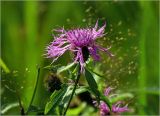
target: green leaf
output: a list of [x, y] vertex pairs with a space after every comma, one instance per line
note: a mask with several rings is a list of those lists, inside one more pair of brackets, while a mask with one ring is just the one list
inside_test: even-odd
[[39, 107], [31, 105], [29, 108], [29, 112], [38, 112], [42, 111], [43, 113], [44, 109], [40, 109]]
[[[59, 107], [60, 115], [62, 114], [64, 108], [66, 108], [68, 102], [71, 94], [73, 90], [73, 85], [72, 85], [68, 87], [66, 92], [62, 99]], [[88, 88], [85, 86], [80, 86], [76, 89], [75, 94], [79, 94], [83, 92], [88, 91]]]
[[123, 94], [119, 94], [118, 96], [110, 98], [111, 103], [114, 103], [118, 101], [123, 100], [127, 98], [133, 98], [134, 97], [133, 94], [129, 93], [125, 93]]
[[77, 64], [76, 66], [72, 72], [72, 74], [76, 74], [77, 70], [78, 72], [78, 67], [79, 67]]
[[87, 106], [88, 105], [84, 102], [82, 103], [78, 106], [78, 107], [70, 109], [68, 109], [67, 114], [68, 116], [72, 115], [76, 115], [77, 116], [82, 112], [83, 112], [83, 111]]
[[64, 109], [64, 107], [65, 109], [70, 98], [71, 92], [72, 94], [73, 86], [70, 86], [68, 87], [66, 92], [62, 98], [61, 102], [59, 106], [59, 113], [62, 114], [62, 113]]
[[60, 67], [57, 71], [58, 74], [65, 71], [69, 69], [75, 65], [74, 61], [73, 63], [69, 64], [70, 65]]
[[111, 103], [109, 99], [98, 91], [98, 87], [96, 82], [92, 74], [86, 69], [85, 72], [85, 76], [88, 83], [92, 92], [94, 93], [98, 100], [99, 101], [101, 99], [106, 102], [106, 103], [109, 107], [111, 110]]
[[100, 77], [104, 77], [104, 76], [92, 70], [91, 68], [87, 68], [89, 71]]
[[107, 99], [109, 98], [103, 94], [100, 94], [100, 97], [102, 100], [103, 101], [108, 105], [111, 110], [111, 108], [112, 104], [110, 100], [111, 99]]
[[97, 84], [92, 74], [86, 69], [85, 72], [85, 76], [89, 86], [91, 90], [94, 94], [95, 96], [99, 98], [99, 94], [101, 93], [99, 93]]
[[96, 89], [98, 88], [97, 84], [92, 74], [86, 69], [85, 72], [85, 76], [88, 83], [91, 88]]
[[73, 86], [69, 86], [67, 89], [66, 93], [65, 94], [62, 99], [61, 103], [69, 102], [67, 101], [69, 100], [64, 100], [71, 95], [73, 88]]
[[49, 65], [44, 67], [44, 69], [51, 69], [49, 70], [54, 69], [59, 69], [57, 68], [61, 65], [59, 64], [57, 65]]
[[[47, 114], [51, 109], [54, 110], [56, 108], [57, 104], [58, 106], [62, 98], [66, 92], [68, 87], [66, 86], [68, 85], [63, 85], [62, 89], [58, 91], [56, 91], [53, 93], [52, 94], [50, 97], [50, 99], [47, 103], [45, 107], [45, 112], [43, 113]], [[54, 109], [52, 109], [53, 107]]]
[[51, 71], [56, 73], [58, 69], [59, 67], [60, 69], [60, 64], [56, 65], [49, 65], [44, 67], [44, 69], [47, 69]]
[[83, 93], [84, 92], [89, 91], [88, 87], [84, 86], [81, 86], [77, 87], [77, 88], [75, 92], [77, 94]]

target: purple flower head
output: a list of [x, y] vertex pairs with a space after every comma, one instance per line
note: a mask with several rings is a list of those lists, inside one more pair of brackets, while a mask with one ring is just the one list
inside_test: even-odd
[[122, 107], [120, 106], [124, 103], [120, 101], [119, 101], [115, 104], [113, 104], [112, 108], [112, 112], [116, 113], [120, 113], [124, 112], [129, 111], [128, 107], [126, 106], [128, 105], [126, 105]]
[[[124, 103], [121, 101], [115, 102], [117, 103], [112, 104], [111, 109], [111, 111], [108, 106], [104, 101], [100, 101], [100, 103], [99, 107], [101, 116], [111, 115], [109, 114], [113, 113], [118, 114], [129, 111], [128, 107], [126, 106], [128, 105], [122, 106]], [[110, 97], [110, 95], [109, 95], [111, 90], [114, 88], [109, 87], [105, 89], [104, 95], [108, 97]]]
[[53, 62], [55, 61], [68, 50], [72, 51], [75, 55], [74, 62], [80, 62], [81, 67], [81, 71], [83, 71], [85, 63], [86, 59], [87, 60], [90, 54], [95, 61], [99, 60], [100, 58], [99, 54], [97, 52], [100, 50], [106, 52], [109, 56], [113, 56], [108, 50], [111, 48], [104, 48], [98, 45], [97, 44], [95, 40], [104, 36], [105, 35], [104, 33], [106, 25], [106, 24], [99, 28], [98, 25], [98, 20], [93, 28], [79, 28], [71, 30], [58, 29], [54, 31], [60, 33], [56, 36], [54, 36], [54, 41], [46, 48], [47, 54], [47, 58], [53, 58]]
[[100, 110], [100, 114], [101, 116], [105, 116], [110, 114], [110, 110], [106, 103], [102, 101], [100, 101], [100, 105], [99, 106]]
[[113, 88], [109, 87], [105, 89], [104, 95], [107, 96], [110, 94], [111, 90], [113, 90]]

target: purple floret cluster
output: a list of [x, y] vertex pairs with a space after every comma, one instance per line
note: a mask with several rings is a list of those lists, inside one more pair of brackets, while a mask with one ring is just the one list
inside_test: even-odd
[[[100, 101], [100, 103], [98, 107], [99, 107], [100, 111], [100, 115], [103, 116], [109, 115], [113, 113], [114, 114], [118, 114], [129, 111], [128, 106], [128, 105], [127, 103], [124, 107], [124, 102], [122, 101], [117, 101], [116, 103], [112, 104], [111, 109], [109, 107], [104, 101]], [[113, 88], [110, 87], [106, 88], [104, 94], [106, 97], [110, 97], [110, 92], [112, 89]]]
[[85, 54], [84, 52], [88, 53], [94, 60], [98, 61], [100, 58], [99, 54], [98, 53], [99, 50], [106, 52], [109, 56], [113, 56], [108, 50], [111, 48], [104, 48], [100, 46], [96, 43], [96, 39], [99, 38], [103, 37], [105, 35], [104, 33], [106, 25], [105, 23], [102, 27], [98, 27], [98, 20], [93, 28], [79, 28], [71, 30], [65, 30], [64, 28], [60, 29], [56, 29], [55, 32], [57, 32], [57, 36], [54, 36], [54, 39], [49, 46], [48, 45], [46, 49], [47, 53], [46, 54], [47, 58], [53, 58], [53, 62], [56, 60], [68, 50], [73, 52], [75, 54], [74, 61], [75, 63], [79, 62], [81, 66], [81, 73], [84, 69], [86, 59], [87, 60], [84, 55]]

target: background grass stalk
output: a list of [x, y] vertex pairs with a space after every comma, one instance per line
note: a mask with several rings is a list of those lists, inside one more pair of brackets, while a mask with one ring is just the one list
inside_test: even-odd
[[5, 72], [6, 73], [10, 73], [10, 71], [8, 67], [6, 65], [0, 57], [0, 67], [2, 67], [2, 68]]
[[[140, 24], [141, 26], [140, 41], [139, 45], [141, 53], [140, 54], [140, 60], [139, 77], [138, 82], [139, 80], [139, 89], [142, 91], [139, 91], [139, 104], [140, 102], [139, 110], [139, 114], [144, 115], [146, 114], [146, 111], [145, 110], [147, 106], [147, 95], [144, 91], [146, 90], [147, 84], [147, 77], [148, 73], [147, 68], [147, 45], [148, 39], [151, 39], [145, 34], [148, 32], [150, 32], [150, 21], [151, 21], [153, 16], [151, 15], [153, 15], [152, 10], [150, 4], [152, 3], [148, 2], [140, 2], [141, 8], [143, 9], [142, 13], [141, 24]], [[147, 18], [150, 18], [146, 20], [146, 18], [148, 15], [151, 16]]]
[[38, 72], [36, 81], [35, 86], [33, 93], [32, 98], [30, 102], [29, 106], [26, 112], [27, 115], [29, 111], [35, 97], [35, 95], [38, 83], [40, 72], [40, 68], [38, 68]]
[[36, 81], [36, 74], [37, 76], [36, 69], [36, 65], [39, 64], [40, 60], [38, 60], [42, 57], [39, 57], [38, 52], [38, 45], [39, 45], [37, 36], [37, 32], [38, 28], [37, 29], [38, 21], [38, 1], [25, 1], [24, 4], [25, 8], [24, 6], [25, 22], [26, 31], [25, 48], [25, 67], [30, 71], [27, 73], [26, 82], [27, 83], [25, 83], [22, 95], [22, 97], [21, 97], [23, 101], [26, 101], [24, 105], [25, 110], [27, 110], [29, 106], [32, 94], [34, 94], [33, 92], [34, 90], [32, 86], [30, 85], [34, 85], [34, 84]]

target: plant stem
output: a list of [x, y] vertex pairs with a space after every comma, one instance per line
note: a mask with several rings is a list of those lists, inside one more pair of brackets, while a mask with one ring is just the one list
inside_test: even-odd
[[78, 67], [78, 72], [76, 78], [75, 84], [71, 95], [68, 103], [66, 108], [64, 112], [64, 116], [65, 116], [70, 104], [76, 89], [78, 82], [80, 78], [80, 68], [81, 70], [80, 65], [78, 65], [79, 69]]
[[27, 115], [28, 113], [34, 99], [37, 87], [40, 73], [40, 68], [38, 66], [38, 72], [36, 81], [35, 86], [33, 93], [32, 98], [30, 102], [29, 106], [26, 112]]
[[20, 109], [21, 115], [25, 115], [24, 107], [22, 105], [21, 99], [19, 94], [16, 88], [16, 91], [18, 99]]

